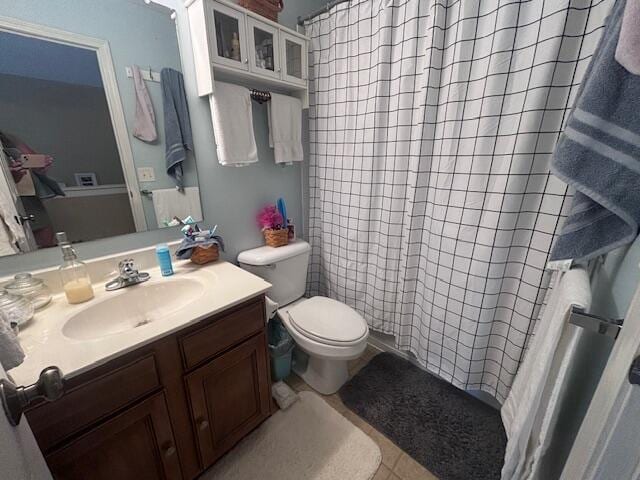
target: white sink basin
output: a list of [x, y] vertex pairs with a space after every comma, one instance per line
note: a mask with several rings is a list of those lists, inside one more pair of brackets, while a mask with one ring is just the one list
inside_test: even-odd
[[147, 325], [175, 312], [201, 297], [205, 290], [205, 285], [197, 279], [187, 278], [165, 279], [157, 283], [144, 283], [109, 293], [109, 296], [96, 303], [91, 304], [86, 308], [76, 313], [67, 320], [62, 329], [63, 335], [69, 338], [79, 340], [90, 340], [124, 332]]

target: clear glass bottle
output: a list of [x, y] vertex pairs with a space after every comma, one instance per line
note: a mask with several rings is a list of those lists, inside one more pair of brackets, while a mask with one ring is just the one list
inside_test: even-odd
[[63, 256], [63, 262], [59, 269], [64, 290], [68, 303], [73, 304], [81, 303], [89, 300], [93, 298], [94, 294], [90, 278], [84, 263], [79, 260], [76, 253], [71, 244], [67, 239], [66, 233], [59, 232], [55, 235], [62, 250]]

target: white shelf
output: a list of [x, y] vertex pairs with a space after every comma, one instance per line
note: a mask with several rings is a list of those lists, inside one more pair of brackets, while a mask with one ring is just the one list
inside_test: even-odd
[[[198, 92], [199, 96], [208, 96], [214, 92], [216, 79], [241, 84], [250, 88], [265, 89], [293, 95], [301, 99], [304, 108], [308, 108], [308, 91], [307, 66], [308, 38], [295, 31], [263, 17], [226, 0], [194, 0], [186, 4], [188, 15], [195, 63]], [[272, 36], [271, 66], [257, 66], [256, 45], [253, 28]], [[219, 47], [217, 43], [227, 32], [216, 32], [216, 14], [226, 19], [233, 32], [233, 40], [230, 48], [228, 40]], [[288, 58], [287, 41], [294, 51], [300, 51], [301, 55]], [[294, 63], [288, 65], [287, 60]]]

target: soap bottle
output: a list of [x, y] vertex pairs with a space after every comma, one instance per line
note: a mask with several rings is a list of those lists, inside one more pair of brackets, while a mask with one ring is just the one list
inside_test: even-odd
[[90, 279], [85, 264], [79, 260], [76, 253], [71, 244], [68, 240], [65, 232], [57, 232], [56, 236], [58, 243], [62, 250], [63, 256], [63, 262], [59, 268], [63, 287], [68, 303], [73, 304], [81, 303], [89, 300], [93, 298], [94, 294]]

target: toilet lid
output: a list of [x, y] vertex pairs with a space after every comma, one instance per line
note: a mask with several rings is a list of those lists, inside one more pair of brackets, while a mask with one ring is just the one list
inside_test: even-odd
[[326, 297], [316, 296], [302, 302], [288, 310], [291, 321], [298, 330], [312, 337], [333, 342], [339, 342], [350, 343], [362, 338], [368, 331], [367, 323], [355, 310], [340, 302]]

